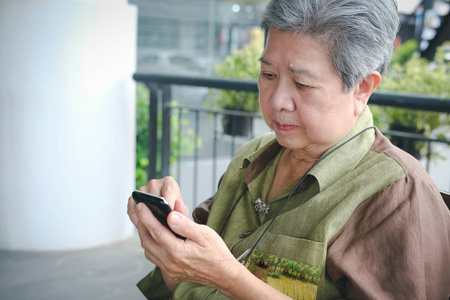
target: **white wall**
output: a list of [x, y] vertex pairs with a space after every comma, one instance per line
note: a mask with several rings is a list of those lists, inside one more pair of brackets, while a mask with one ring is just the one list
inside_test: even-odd
[[126, 0], [91, 1], [85, 0], [0, 0], [0, 249], [71, 249], [92, 247], [124, 238], [134, 232], [126, 214], [127, 199], [134, 187], [135, 153], [135, 86], [132, 76], [135, 64], [137, 27], [137, 9], [127, 4]]

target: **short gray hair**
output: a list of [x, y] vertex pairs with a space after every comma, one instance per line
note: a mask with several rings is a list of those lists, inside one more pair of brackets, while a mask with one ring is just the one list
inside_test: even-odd
[[262, 16], [261, 26], [265, 33], [265, 43], [267, 43], [267, 36], [270, 28], [286, 32], [306, 34], [323, 42], [327, 49], [334, 68], [343, 80], [345, 92], [349, 91], [374, 70], [384, 74], [392, 55], [394, 43], [399, 26], [399, 20], [397, 12], [397, 6], [395, 0], [270, 0]]

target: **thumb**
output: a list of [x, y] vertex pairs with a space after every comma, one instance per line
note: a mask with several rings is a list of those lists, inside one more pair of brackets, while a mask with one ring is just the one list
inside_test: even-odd
[[172, 211], [169, 215], [167, 219], [168, 224], [172, 230], [176, 233], [189, 239], [196, 242], [203, 240], [202, 238], [205, 234], [203, 226], [196, 223], [181, 213], [176, 211]]
[[189, 216], [189, 208], [185, 205], [183, 201], [176, 201], [174, 206], [174, 210], [179, 212], [186, 216]]

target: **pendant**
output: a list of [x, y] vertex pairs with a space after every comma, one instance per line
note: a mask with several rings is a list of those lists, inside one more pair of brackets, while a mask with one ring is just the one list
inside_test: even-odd
[[269, 211], [270, 207], [270, 205], [263, 202], [262, 201], [260, 198], [255, 198], [251, 201], [255, 204], [254, 209], [256, 211], [260, 213], [264, 213], [267, 215]]

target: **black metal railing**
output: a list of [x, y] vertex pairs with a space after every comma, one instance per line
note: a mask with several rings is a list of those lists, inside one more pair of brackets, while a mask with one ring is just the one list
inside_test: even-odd
[[[138, 82], [145, 83], [150, 90], [149, 145], [149, 163], [148, 178], [157, 178], [156, 160], [158, 148], [161, 154], [161, 165], [159, 177], [170, 175], [170, 158], [171, 124], [170, 120], [174, 110], [178, 109], [178, 116], [181, 120], [184, 110], [194, 115], [194, 132], [199, 135], [199, 121], [202, 115], [209, 116], [212, 120], [213, 141], [212, 146], [212, 183], [217, 184], [216, 172], [217, 146], [217, 135], [219, 131], [217, 125], [219, 116], [228, 115], [236, 115], [247, 116], [251, 118], [261, 118], [260, 114], [254, 114], [243, 112], [205, 109], [200, 107], [185, 106], [175, 108], [171, 106], [172, 94], [172, 86], [184, 86], [201, 87], [214, 89], [233, 90], [251, 92], [258, 92], [257, 81], [225, 79], [154, 74], [136, 74], [132, 77]], [[371, 97], [369, 102], [373, 105], [388, 106], [445, 113], [450, 113], [450, 100], [446, 100], [423, 96], [376, 92]], [[418, 135], [394, 131], [386, 131], [385, 134], [391, 137], [400, 137], [423, 142], [427, 145], [427, 154], [426, 169], [429, 170], [430, 164], [430, 157], [432, 153], [434, 143], [450, 144], [447, 140], [433, 139]], [[199, 151], [197, 146], [193, 153], [194, 172], [192, 176], [195, 181], [198, 176], [198, 165]], [[157, 126], [157, 120], [158, 110], [162, 115], [162, 133], [160, 139], [160, 147], [158, 147]], [[237, 147], [234, 141], [236, 137], [230, 136], [231, 156]], [[194, 181], [193, 199], [197, 199], [197, 182]], [[181, 132], [183, 131], [179, 122], [178, 139], [182, 139]], [[180, 174], [180, 163], [177, 168], [178, 180], [182, 180]], [[251, 130], [248, 140], [255, 135]]]

